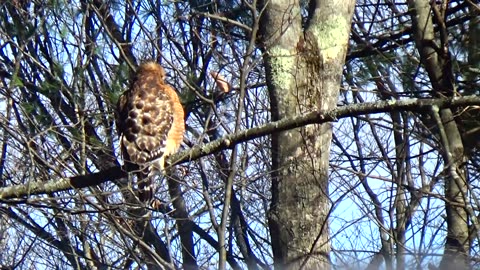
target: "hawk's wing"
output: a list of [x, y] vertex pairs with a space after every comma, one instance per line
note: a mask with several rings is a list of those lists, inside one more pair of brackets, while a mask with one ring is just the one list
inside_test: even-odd
[[[178, 97], [171, 87], [164, 83], [164, 74], [163, 70], [159, 65], [152, 63], [141, 65], [130, 88], [119, 98], [117, 127], [119, 131], [122, 153], [128, 170], [138, 170], [137, 179], [141, 201], [147, 201], [152, 198], [152, 193], [154, 189], [152, 179], [156, 171], [163, 171], [165, 154], [170, 154], [169, 152], [165, 153], [166, 150], [170, 151], [169, 142], [173, 134], [178, 134], [178, 132], [172, 132], [173, 128], [178, 130], [178, 121], [175, 117], [179, 102]], [[182, 110], [181, 129], [183, 138], [184, 125], [183, 122], [183, 108]]]

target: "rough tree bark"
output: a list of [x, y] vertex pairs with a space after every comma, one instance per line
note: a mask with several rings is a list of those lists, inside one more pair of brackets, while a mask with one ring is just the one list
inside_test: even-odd
[[[329, 110], [336, 106], [340, 80], [346, 52], [354, 1], [341, 1], [323, 0], [310, 1], [306, 9], [309, 15], [302, 17], [302, 8], [299, 0], [271, 0], [261, 3], [264, 10], [261, 23], [262, 47], [264, 51], [267, 84], [271, 102], [271, 113], [274, 121], [296, 114], [318, 109]], [[269, 223], [275, 266], [281, 269], [329, 269], [329, 250], [330, 252], [328, 217], [329, 210], [328, 187], [328, 170], [331, 134], [331, 124], [311, 125], [301, 128], [272, 134], [272, 201], [269, 216]]]

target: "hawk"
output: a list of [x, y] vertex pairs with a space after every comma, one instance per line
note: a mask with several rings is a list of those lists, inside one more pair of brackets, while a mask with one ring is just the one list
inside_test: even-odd
[[139, 198], [143, 203], [151, 202], [155, 188], [153, 179], [155, 175], [164, 173], [165, 158], [178, 150], [183, 139], [185, 129], [184, 118], [184, 111], [177, 94], [171, 86], [165, 83], [166, 73], [160, 65], [154, 62], [146, 62], [139, 66], [128, 90], [123, 93], [118, 102], [116, 123], [120, 139], [121, 149], [127, 171], [136, 171]]

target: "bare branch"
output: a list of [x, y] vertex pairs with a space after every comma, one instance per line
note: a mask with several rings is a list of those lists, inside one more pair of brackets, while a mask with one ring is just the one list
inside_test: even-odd
[[[277, 132], [296, 128], [312, 124], [318, 124], [335, 121], [342, 118], [362, 115], [367, 114], [397, 111], [429, 112], [434, 105], [440, 109], [445, 108], [453, 108], [480, 105], [480, 97], [474, 95], [464, 97], [429, 99], [409, 99], [394, 101], [370, 102], [339, 107], [329, 112], [314, 111], [309, 113], [287, 118], [250, 129], [244, 130], [234, 134], [230, 134], [212, 142], [204, 145], [198, 145], [188, 150], [177, 153], [169, 158], [170, 166], [190, 161], [231, 148], [238, 144]], [[126, 176], [126, 172], [120, 166], [116, 166], [91, 174], [78, 176], [45, 182], [38, 181], [23, 185], [17, 185], [0, 188], [0, 200], [6, 200], [15, 198], [20, 199], [30, 195], [45, 194], [77, 188], [82, 188], [100, 184], [109, 181], [114, 181]]]

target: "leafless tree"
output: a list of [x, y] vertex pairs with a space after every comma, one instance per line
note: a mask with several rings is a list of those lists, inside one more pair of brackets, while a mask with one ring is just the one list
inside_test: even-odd
[[[477, 1], [348, 1], [316, 0], [225, 1], [81, 0], [77, 1], [16, 0], [0, 2], [0, 256], [1, 268], [150, 269], [285, 269], [426, 269], [478, 268], [478, 177], [480, 45], [479, 5]], [[116, 100], [126, 88], [137, 65], [146, 60], [158, 61], [167, 71], [167, 82], [177, 89], [185, 109], [187, 130], [181, 152], [168, 159], [173, 173], [158, 179], [160, 206], [151, 210], [138, 202], [128, 173], [123, 169], [114, 118]]]

